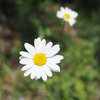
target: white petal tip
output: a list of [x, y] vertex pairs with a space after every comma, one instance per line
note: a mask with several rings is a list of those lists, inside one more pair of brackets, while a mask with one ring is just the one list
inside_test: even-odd
[[27, 77], [26, 73], [25, 75], [24, 73], [24, 77]]
[[47, 81], [47, 79], [43, 79], [43, 81]]
[[28, 43], [26, 43], [25, 42], [24, 47], [26, 47]]
[[59, 72], [60, 72], [60, 68], [56, 71]]
[[52, 74], [50, 74], [46, 76], [51, 77], [52, 77]]
[[56, 70], [58, 71], [54, 71], [56, 72], [60, 72], [60, 70]]
[[49, 77], [52, 77], [52, 75], [49, 75]]
[[19, 54], [22, 55], [20, 54], [21, 52], [20, 50]]
[[19, 59], [20, 61], [22, 57], [20, 55]]
[[31, 77], [30, 75], [30, 77], [32, 80], [36, 77]]
[[22, 64], [20, 60], [19, 62], [21, 64]]
[[33, 80], [35, 78], [29, 77]]
[[24, 51], [20, 51], [19, 54], [22, 55], [22, 52]]
[[61, 60], [65, 58], [63, 57], [62, 55]]
[[23, 68], [20, 70], [24, 71], [24, 68]]
[[60, 47], [58, 43], [57, 45], [59, 47]]
[[41, 40], [40, 36], [39, 38], [38, 36], [37, 40]]
[[60, 7], [61, 10], [65, 9], [63, 8], [65, 7]]
[[28, 43], [23, 44], [26, 45]]

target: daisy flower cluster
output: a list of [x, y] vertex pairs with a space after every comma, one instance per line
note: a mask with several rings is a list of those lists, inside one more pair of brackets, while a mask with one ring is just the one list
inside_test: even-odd
[[21, 51], [20, 54], [21, 56], [18, 58], [20, 59], [19, 63], [25, 66], [22, 67], [22, 71], [25, 71], [24, 75], [25, 77], [29, 75], [30, 75], [31, 80], [32, 79], [36, 79], [36, 80], [41, 78], [41, 76], [44, 81], [48, 80], [47, 79], [47, 76], [52, 77], [52, 72], [50, 71], [59, 72], [60, 72], [60, 66], [58, 64], [63, 58], [63, 56], [61, 55], [55, 55], [59, 52], [60, 48], [58, 44], [53, 46], [53, 43], [52, 42], [48, 42], [46, 45], [46, 41], [45, 39], [41, 40], [42, 39], [38, 38], [34, 40], [34, 46], [30, 45], [32, 44], [26, 43], [24, 44], [25, 48], [28, 51]]
[[[60, 66], [58, 64], [63, 58], [63, 56], [61, 55], [57, 55], [58, 51], [59, 53], [60, 48], [58, 44], [53, 46], [53, 44], [54, 43], [50, 42], [46, 44], [46, 40], [45, 39], [41, 40], [42, 39], [38, 38], [34, 40], [34, 46], [30, 45], [32, 44], [26, 43], [24, 44], [26, 51], [21, 51], [20, 54], [21, 56], [18, 58], [20, 59], [19, 63], [25, 66], [22, 67], [22, 71], [25, 71], [24, 75], [25, 77], [29, 75], [30, 75], [31, 80], [32, 79], [36, 79], [36, 80], [41, 78], [45, 81], [47, 80], [47, 76], [52, 77], [52, 72], [50, 71], [59, 72], [60, 72]], [[66, 7], [66, 8], [61, 7], [59, 11], [58, 10], [56, 16], [63, 19], [67, 22], [69, 22], [70, 26], [74, 26], [72, 25], [75, 24], [76, 20], [75, 19], [78, 15], [78, 13]]]
[[63, 8], [62, 6], [59, 11], [58, 10], [56, 16], [61, 19], [63, 19], [71, 25], [69, 26], [73, 26], [74, 23], [75, 25], [76, 20], [75, 19], [78, 15], [78, 13], [72, 10], [67, 7]]

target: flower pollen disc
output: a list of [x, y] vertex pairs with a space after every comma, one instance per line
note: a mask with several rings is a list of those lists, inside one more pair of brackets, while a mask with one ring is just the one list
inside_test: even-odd
[[41, 66], [45, 64], [46, 64], [47, 60], [47, 58], [45, 54], [41, 53], [37, 53], [34, 57], [33, 60], [36, 65]]

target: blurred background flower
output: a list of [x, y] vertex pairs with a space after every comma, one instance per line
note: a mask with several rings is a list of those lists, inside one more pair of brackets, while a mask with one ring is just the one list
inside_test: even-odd
[[58, 10], [56, 16], [61, 19], [61, 18], [65, 20], [65, 21], [69, 23], [70, 26], [74, 26], [72, 25], [75, 24], [76, 20], [75, 19], [78, 15], [78, 13], [72, 10], [67, 7], [64, 8], [62, 7], [61, 6], [59, 12]]
[[[56, 100], [54, 99], [63, 100], [100, 100], [100, 73], [99, 75], [100, 69], [100, 17], [99, 19], [100, 13], [100, 0], [87, 0], [89, 1], [81, 0], [44, 0], [45, 1], [39, 0], [0, 0], [0, 100], [38, 100], [42, 99], [43, 100]], [[21, 70], [22, 66], [18, 63], [19, 51], [24, 50], [23, 44], [26, 42], [33, 44], [34, 39], [39, 36], [41, 36], [41, 38], [45, 38], [47, 41], [51, 41], [55, 44], [60, 44], [61, 50], [60, 54], [64, 56], [64, 60], [60, 64], [61, 68], [61, 72], [59, 74], [53, 73], [54, 77], [50, 78], [45, 82], [41, 80], [36, 81], [32, 80], [28, 77], [24, 78]], [[72, 28], [65, 22], [63, 22], [56, 17], [56, 13], [61, 6], [66, 7], [66, 6], [78, 12], [77, 22]]]

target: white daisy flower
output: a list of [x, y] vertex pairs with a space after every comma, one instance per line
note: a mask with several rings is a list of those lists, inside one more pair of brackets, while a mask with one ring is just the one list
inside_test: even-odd
[[58, 10], [56, 15], [58, 18], [62, 18], [66, 21], [69, 22], [70, 26], [74, 26], [72, 25], [75, 24], [76, 20], [75, 19], [78, 15], [78, 13], [74, 11], [73, 11], [70, 9], [66, 7], [65, 10], [62, 6], [59, 11]]
[[23, 66], [22, 71], [25, 71], [24, 75], [25, 77], [29, 75], [30, 75], [30, 78], [33, 79], [40, 79], [42, 76], [42, 78], [45, 82], [47, 80], [47, 76], [52, 77], [52, 73], [51, 70], [55, 72], [60, 72], [60, 68], [59, 65], [57, 65], [63, 58], [63, 56], [59, 55], [55, 55], [59, 52], [60, 48], [59, 45], [54, 45], [54, 47], [52, 42], [50, 42], [46, 44], [46, 40], [45, 39], [41, 40], [42, 39], [38, 38], [34, 40], [34, 46], [30, 45], [32, 44], [26, 43], [24, 44], [25, 48], [27, 51], [28, 52], [22, 51], [20, 53], [21, 56], [18, 58], [20, 59], [19, 63], [24, 65], [24, 68]]

